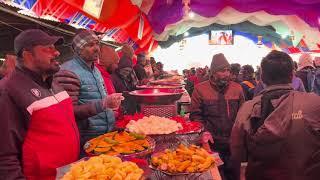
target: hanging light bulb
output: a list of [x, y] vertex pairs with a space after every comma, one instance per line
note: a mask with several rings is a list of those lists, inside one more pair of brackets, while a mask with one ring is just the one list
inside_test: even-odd
[[184, 35], [185, 37], [189, 36], [189, 32], [185, 32]]
[[190, 19], [194, 18], [195, 14], [194, 13], [190, 11], [188, 14], [189, 18], [192, 18]]

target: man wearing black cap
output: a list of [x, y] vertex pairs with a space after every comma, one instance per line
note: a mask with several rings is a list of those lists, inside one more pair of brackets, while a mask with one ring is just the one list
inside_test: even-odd
[[234, 121], [241, 105], [244, 101], [244, 98], [241, 86], [237, 83], [230, 81], [230, 66], [227, 60], [223, 54], [217, 54], [213, 56], [211, 64], [209, 80], [196, 85], [192, 95], [190, 120], [198, 120], [202, 121], [206, 130], [210, 132], [214, 140], [214, 144], [211, 144], [211, 149], [218, 152], [225, 164], [219, 167], [223, 179], [229, 180], [233, 180], [233, 175], [232, 165], [230, 161], [230, 155], [229, 140]]
[[56, 175], [56, 168], [60, 167], [73, 162], [77, 160], [79, 155], [79, 135], [73, 112], [72, 101], [68, 94], [54, 81], [52, 81], [52, 75], [59, 70], [59, 64], [55, 59], [61, 54], [56, 50], [55, 45], [63, 43], [62, 37], [50, 36], [41, 30], [35, 29], [31, 29], [21, 32], [15, 39], [14, 46], [18, 64], [14, 72], [5, 79], [0, 82], [0, 103], [1, 115], [0, 124], [1, 128], [0, 135], [1, 144], [0, 149], [0, 179], [54, 179]]

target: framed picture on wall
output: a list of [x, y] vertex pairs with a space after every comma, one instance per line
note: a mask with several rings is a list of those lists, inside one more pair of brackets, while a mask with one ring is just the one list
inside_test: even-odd
[[234, 41], [233, 34], [232, 30], [213, 30], [209, 32], [209, 44], [212, 45], [233, 45]]

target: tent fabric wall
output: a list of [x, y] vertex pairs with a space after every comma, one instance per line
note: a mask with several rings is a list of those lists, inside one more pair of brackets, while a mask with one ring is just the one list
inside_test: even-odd
[[[279, 34], [275, 32], [275, 29], [271, 26], [259, 26], [247, 21], [241, 23], [229, 25], [225, 25], [217, 24], [215, 23], [208, 26], [196, 28], [195, 27], [188, 30], [189, 34], [189, 36], [187, 37], [196, 36], [202, 34], [207, 33], [212, 30], [233, 30], [235, 35], [239, 35], [244, 36], [256, 43], [258, 42], [258, 36], [262, 36], [262, 40], [263, 44], [269, 45], [271, 48], [271, 44], [274, 43], [279, 46], [282, 43], [284, 43], [288, 45], [288, 46], [292, 46], [292, 43], [288, 36], [287, 40], [282, 38]], [[170, 36], [167, 41], [159, 41], [159, 45], [163, 48], [166, 48], [170, 46], [174, 43], [180, 41], [184, 38], [185, 38], [183, 34], [176, 36]]]
[[[285, 1], [271, 0], [214, 0], [159, 0], [155, 1], [149, 0], [131, 0], [133, 4], [137, 5], [147, 16], [150, 23], [155, 33], [155, 39], [159, 41], [166, 41], [169, 36], [177, 36], [187, 31], [192, 27], [203, 27], [215, 23], [223, 25], [235, 24], [240, 23], [245, 21], [249, 21], [260, 26], [272, 25], [278, 33], [284, 36], [293, 34], [295, 37], [292, 44], [297, 45], [303, 37], [310, 48], [318, 48], [320, 33], [319, 35], [320, 21], [320, 0], [289, 0]], [[186, 15], [189, 11], [195, 14], [195, 18], [190, 18]]]
[[[99, 15], [94, 15], [83, 6], [89, 1], [85, 0], [38, 0], [3, 0], [7, 2], [13, 2], [33, 11], [38, 17], [50, 16], [62, 22], [65, 22], [76, 27], [81, 26], [105, 33], [108, 29], [119, 28], [127, 32], [125, 40], [131, 43], [133, 41], [139, 51], [149, 49], [153, 49], [156, 41], [166, 41], [171, 36], [177, 36], [182, 34], [187, 31], [192, 27], [205, 27], [211, 24], [229, 25], [242, 23], [248, 21], [259, 26], [273, 26], [278, 34], [289, 35], [294, 34], [293, 44], [297, 45], [302, 38], [311, 49], [317, 48], [319, 42], [320, 0], [289, 0], [285, 1], [271, 0], [210, 0], [102, 0], [101, 11]], [[144, 24], [142, 39], [138, 37], [140, 17], [142, 17]], [[188, 18], [186, 13], [190, 10], [196, 14], [195, 18]], [[241, 32], [248, 32], [248, 29]]]
[[168, 25], [165, 29], [165, 31], [160, 34], [155, 34], [155, 39], [159, 41], [166, 41], [171, 34], [175, 36], [183, 33], [187, 31], [192, 27], [203, 27], [215, 23], [223, 25], [237, 24], [246, 21], [248, 21], [260, 26], [265, 26], [270, 25], [274, 27], [279, 34], [285, 34], [289, 35], [293, 33], [295, 37], [294, 43], [296, 46], [303, 36], [306, 42], [309, 46], [313, 48], [317, 48], [317, 44], [319, 41], [320, 33], [318, 29], [311, 27], [297, 16], [292, 15], [290, 16], [279, 15], [277, 16], [271, 15], [263, 11], [260, 11], [252, 13], [242, 13], [230, 7], [225, 7], [217, 16], [209, 18], [203, 17], [196, 14], [194, 18], [190, 19], [185, 19], [174, 24]]
[[[231, 7], [235, 9], [240, 12], [247, 13], [251, 13], [259, 11], [264, 11], [271, 15], [296, 15], [304, 21], [311, 27], [318, 28], [319, 26], [318, 17], [320, 17], [320, 0], [289, 0], [285, 1], [271, 0], [266, 1], [264, 0], [200, 0], [189, 0], [189, 6], [192, 11], [201, 16], [209, 18], [217, 16], [223, 9], [227, 7]], [[165, 30], [166, 26], [179, 21], [183, 19], [183, 14], [181, 14], [183, 7], [182, 3], [186, 0], [158, 0], [153, 3], [151, 10], [147, 14], [151, 25], [156, 33], [160, 34]], [[155, 17], [155, 15], [162, 15], [160, 16]], [[144, 4], [143, 3], [136, 3], [138, 4]], [[150, 0], [143, 0], [148, 1]]]

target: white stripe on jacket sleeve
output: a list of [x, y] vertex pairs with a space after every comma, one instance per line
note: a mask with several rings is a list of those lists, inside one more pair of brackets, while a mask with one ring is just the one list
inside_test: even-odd
[[38, 100], [34, 102], [30, 105], [27, 107], [27, 111], [32, 115], [32, 113], [38, 110], [40, 110], [56, 104], [57, 104], [62, 101], [69, 98], [69, 96], [67, 92], [66, 91], [62, 91], [52, 96], [49, 96], [45, 98]]

